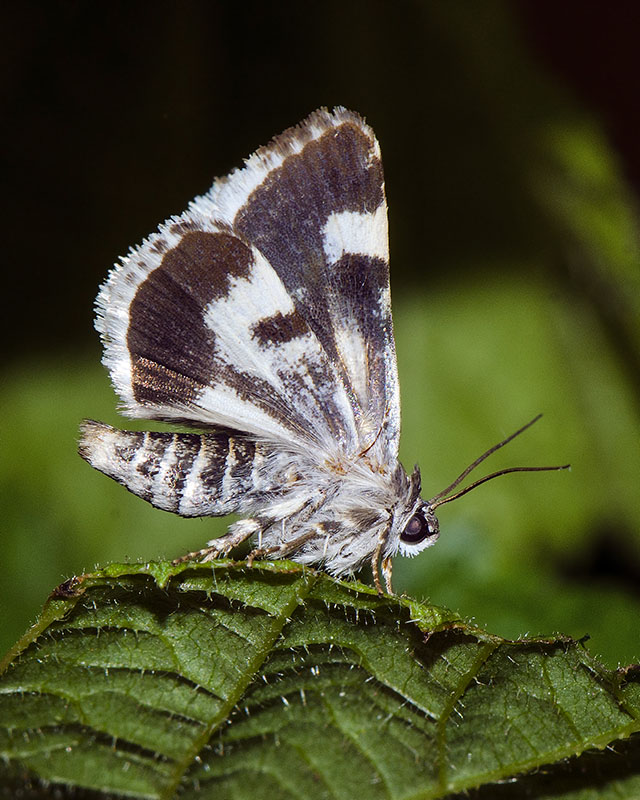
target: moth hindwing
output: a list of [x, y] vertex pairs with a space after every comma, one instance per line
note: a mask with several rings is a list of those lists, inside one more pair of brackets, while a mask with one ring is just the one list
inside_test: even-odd
[[203, 433], [135, 433], [90, 421], [83, 425], [79, 452], [92, 465], [155, 506], [189, 517], [239, 512], [247, 517], [231, 526], [229, 533], [194, 555], [211, 559], [251, 536], [256, 537], [254, 556], [285, 557], [320, 566], [337, 575], [350, 574], [370, 561], [380, 590], [379, 566], [382, 562], [390, 590], [391, 558], [399, 551], [411, 555], [436, 541], [439, 529], [433, 511], [419, 498], [419, 473], [408, 476], [397, 459], [400, 424], [399, 396], [389, 290], [387, 212], [380, 148], [372, 130], [354, 113], [338, 107], [332, 113], [322, 108], [251, 155], [244, 167], [215, 182], [207, 194], [194, 199], [182, 215], [170, 218], [113, 269], [98, 295], [96, 324], [105, 345], [104, 360], [128, 416], [175, 422], [201, 429]]

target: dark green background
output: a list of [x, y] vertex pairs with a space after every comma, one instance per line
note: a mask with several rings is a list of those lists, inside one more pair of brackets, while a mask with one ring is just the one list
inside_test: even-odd
[[100, 363], [100, 346], [92, 325], [92, 299], [114, 260], [260, 145], [320, 105], [344, 104], [367, 116], [382, 144], [389, 200], [394, 307], [403, 403], [403, 462], [421, 464], [426, 496], [438, 493], [471, 459], [541, 411], [546, 415], [534, 429], [497, 456], [487, 470], [515, 464], [573, 463], [571, 473], [508, 476], [441, 510], [442, 541], [412, 562], [396, 559], [396, 588], [427, 597], [500, 634], [592, 633], [591, 649], [612, 665], [640, 658], [639, 408], [640, 282], [636, 190], [640, 171], [633, 4], [586, 10], [583, 3], [508, 3], [490, 2], [167, 3], [15, 3], [5, 18], [3, 92], [5, 201], [3, 341], [6, 349], [0, 398], [1, 541], [0, 649], [4, 650], [27, 626], [51, 588], [65, 578], [113, 560], [174, 556], [197, 547], [226, 526], [222, 520], [180, 520], [152, 508], [90, 469], [74, 452], [78, 423], [85, 415], [118, 424], [115, 397]]

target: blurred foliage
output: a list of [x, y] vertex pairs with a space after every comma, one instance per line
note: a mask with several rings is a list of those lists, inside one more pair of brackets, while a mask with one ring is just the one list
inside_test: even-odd
[[[223, 174], [251, 150], [322, 103], [344, 103], [367, 115], [382, 143], [389, 196], [394, 310], [403, 402], [402, 461], [421, 464], [426, 496], [437, 493], [480, 453], [541, 411], [546, 415], [532, 430], [495, 456], [491, 467], [572, 462], [572, 472], [507, 476], [440, 510], [442, 537], [436, 547], [411, 562], [395, 559], [395, 586], [448, 606], [497, 634], [592, 634], [591, 649], [612, 665], [640, 658], [637, 618], [640, 611], [640, 450], [640, 278], [636, 202], [597, 122], [534, 63], [505, 4], [490, 1], [470, 11], [461, 3], [366, 4], [368, 27], [360, 24], [365, 6], [327, 3], [311, 24], [279, 6], [273, 19], [247, 17], [247, 27], [228, 24], [231, 5], [193, 4], [174, 48], [164, 47], [177, 25], [173, 13], [150, 18], [143, 5], [131, 7], [149, 34], [130, 51], [117, 36], [134, 35], [138, 27], [105, 18], [66, 55], [76, 72], [65, 78], [99, 114], [130, 119], [127, 138], [108, 127], [78, 155], [86, 128], [65, 116], [52, 161], [62, 172], [34, 199], [30, 182], [19, 179], [30, 195], [17, 204], [22, 218], [42, 221], [41, 235], [28, 239], [35, 272], [18, 271], [30, 291], [38, 269], [57, 280], [55, 305], [44, 281], [39, 302], [55, 343], [51, 319], [84, 319], [80, 335], [88, 343], [91, 289], [114, 256], [204, 188], [212, 173]], [[198, 546], [226, 528], [226, 520], [181, 520], [152, 509], [85, 465], [74, 452], [78, 423], [85, 415], [120, 425], [96, 345], [90, 355], [56, 346], [50, 357], [27, 358], [4, 372], [0, 400], [0, 485], [3, 518], [0, 650], [11, 644], [34, 616], [48, 590], [66, 577], [112, 560], [173, 556]], [[271, 64], [282, 86], [276, 103], [263, 88], [264, 65], [240, 36], [269, 41]], [[118, 90], [82, 92], [83, 80], [96, 82], [97, 68], [83, 72], [85, 49], [93, 48]], [[33, 127], [24, 144], [39, 179], [40, 128]], [[161, 54], [163, 70], [138, 71], [139, 63], [154, 64]], [[215, 71], [234, 76], [231, 87], [213, 78]], [[104, 25], [108, 46], [100, 50], [96, 31]], [[113, 60], [114, 42], [133, 56]], [[55, 193], [76, 186], [64, 205]], [[304, 47], [291, 35], [304, 23]], [[24, 263], [25, 237], [14, 263]], [[344, 66], [345, 41], [349, 41], [349, 67]], [[54, 254], [48, 244], [63, 237]], [[133, 180], [137, 192], [122, 191]]]

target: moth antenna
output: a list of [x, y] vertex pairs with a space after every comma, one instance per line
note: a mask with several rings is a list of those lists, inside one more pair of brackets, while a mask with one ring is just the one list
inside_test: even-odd
[[483, 477], [479, 479], [463, 489], [450, 496], [441, 499], [435, 502], [429, 502], [428, 504], [432, 510], [442, 505], [458, 498], [464, 495], [480, 485], [499, 476], [515, 472], [555, 471], [570, 469], [570, 463], [564, 465], [554, 466], [520, 467], [513, 467], [500, 470]]
[[513, 472], [532, 471], [550, 471], [568, 469], [570, 465], [534, 467], [513, 467], [497, 471], [476, 481], [453, 495], [449, 495], [473, 470], [492, 454], [510, 442], [525, 431], [541, 418], [543, 414], [539, 414], [533, 419], [509, 436], [486, 451], [473, 462], [446, 488], [431, 499], [428, 504], [432, 509], [458, 498], [485, 482], [499, 476]]

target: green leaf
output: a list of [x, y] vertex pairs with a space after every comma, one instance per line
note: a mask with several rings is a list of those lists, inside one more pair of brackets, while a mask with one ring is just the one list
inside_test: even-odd
[[628, 738], [640, 728], [640, 672], [635, 669], [608, 671], [591, 658], [581, 644], [567, 638], [507, 641], [460, 622], [448, 611], [402, 597], [378, 596], [372, 588], [353, 582], [340, 582], [291, 562], [260, 563], [248, 568], [244, 562], [222, 560], [206, 565], [154, 563], [115, 566], [65, 582], [50, 597], [40, 618], [0, 664], [0, 784], [8, 797], [29, 790], [29, 797], [72, 796], [149, 798], [290, 798], [349, 798], [365, 790], [368, 798], [438, 798], [476, 790], [496, 792], [495, 784], [537, 771], [500, 787], [500, 797], [545, 796], [546, 785], [566, 786], [564, 797], [584, 797], [585, 781], [599, 780], [599, 798], [640, 789], [640, 740]]

